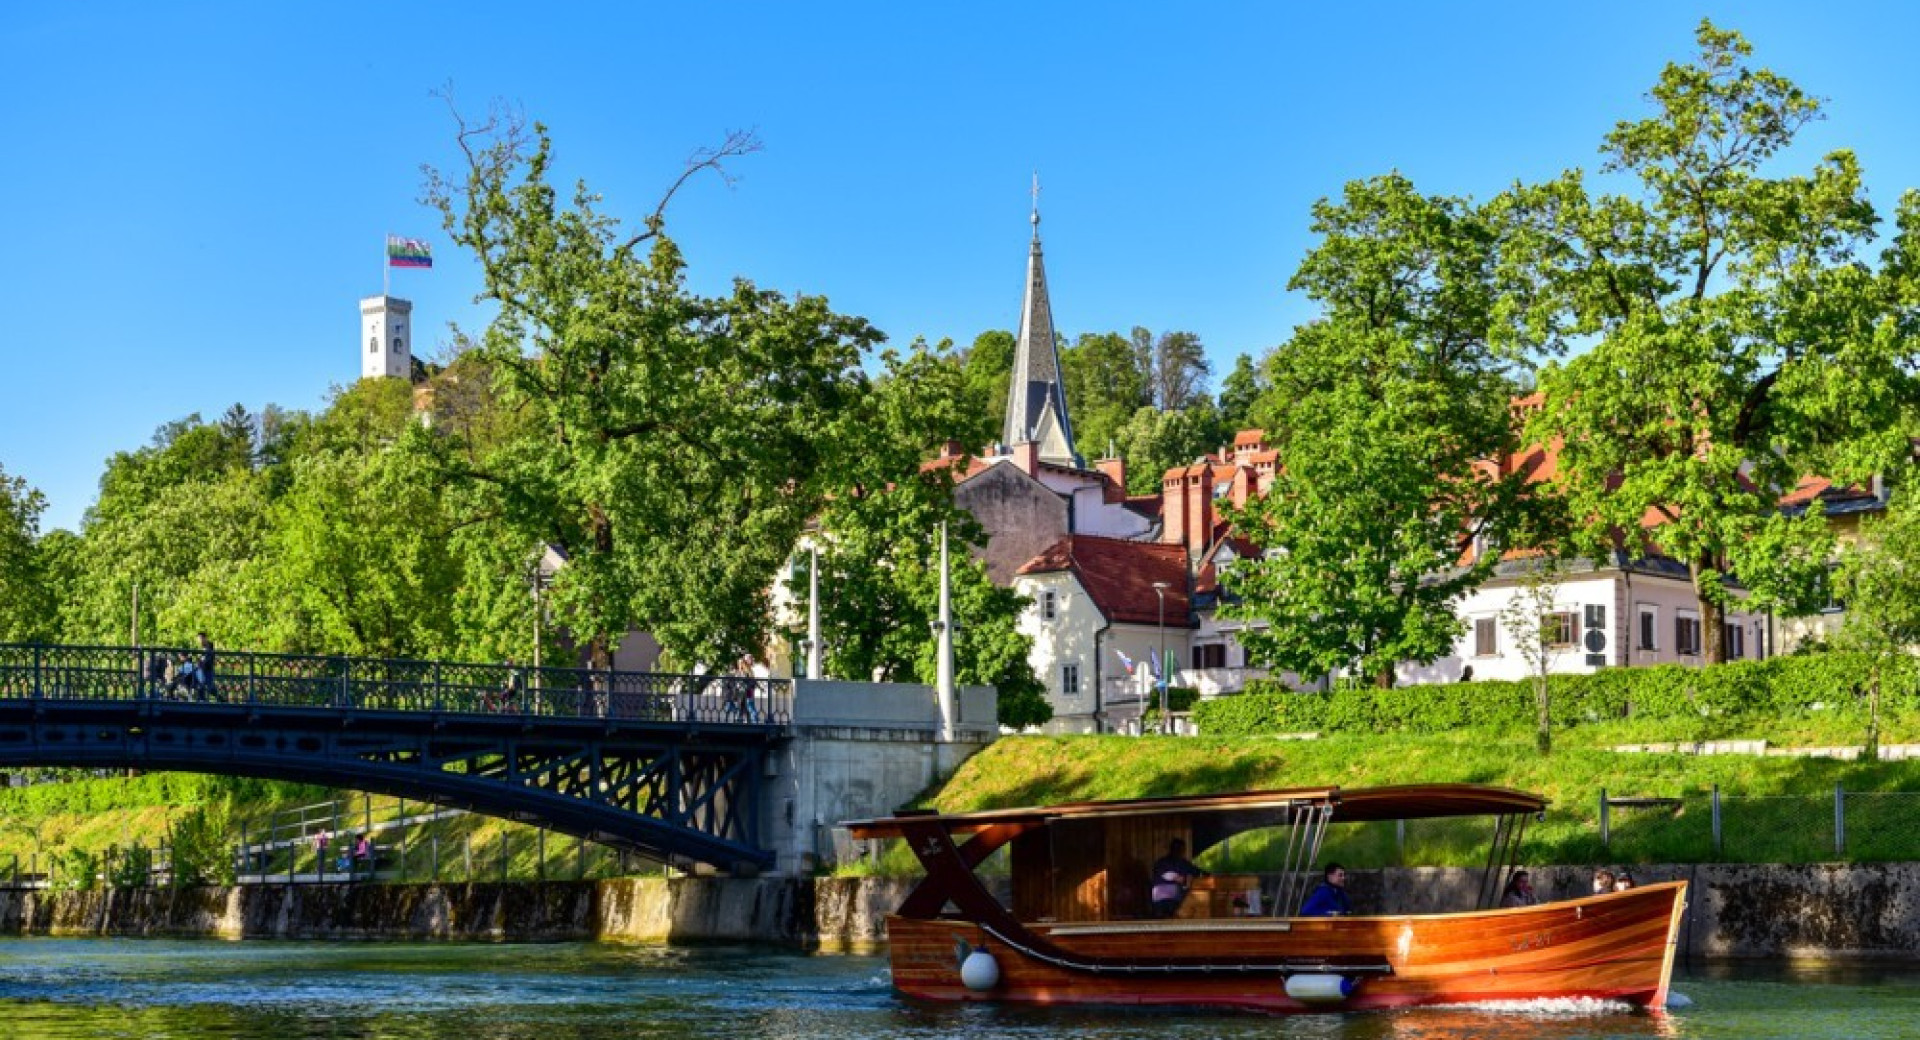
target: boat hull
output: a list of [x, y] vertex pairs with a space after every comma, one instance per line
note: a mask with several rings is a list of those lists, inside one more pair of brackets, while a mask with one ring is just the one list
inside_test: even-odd
[[[1674, 882], [1538, 907], [1456, 914], [1380, 917], [1026, 923], [1025, 936], [992, 934], [977, 923], [953, 919], [888, 918], [893, 984], [905, 996], [936, 1001], [997, 1001], [1040, 1004], [1169, 1005], [1234, 1007], [1269, 1012], [1357, 1010], [1547, 998], [1593, 998], [1646, 1006], [1664, 1005], [1687, 884]], [[1302, 970], [1271, 967], [1279, 960], [1305, 965], [1321, 959], [1358, 965], [1369, 960], [1380, 967], [1333, 972], [1354, 979], [1355, 989], [1343, 1000], [1304, 1002], [1287, 995], [1286, 976]], [[967, 952], [982, 946], [994, 957], [998, 977], [990, 988], [972, 989], [962, 981], [960, 963]]]

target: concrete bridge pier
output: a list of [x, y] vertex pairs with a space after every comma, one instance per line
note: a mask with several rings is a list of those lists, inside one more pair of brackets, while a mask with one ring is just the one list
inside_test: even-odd
[[775, 874], [801, 877], [857, 856], [859, 849], [840, 824], [847, 820], [890, 814], [954, 772], [960, 764], [998, 737], [996, 690], [991, 687], [960, 687], [954, 740], [942, 742], [940, 711], [935, 689], [929, 685], [795, 679], [791, 738], [770, 752], [761, 788], [760, 832], [763, 845], [776, 852]]

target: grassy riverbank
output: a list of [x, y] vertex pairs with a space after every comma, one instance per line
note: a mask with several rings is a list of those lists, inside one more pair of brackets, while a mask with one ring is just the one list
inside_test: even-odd
[[[972, 759], [921, 804], [948, 811], [1101, 799], [1324, 785], [1353, 787], [1430, 782], [1468, 782], [1507, 786], [1543, 794], [1552, 805], [1527, 834], [1525, 856], [1536, 863], [1651, 862], [1798, 862], [1920, 859], [1920, 841], [1907, 821], [1920, 812], [1920, 762], [1855, 763], [1816, 758], [1628, 753], [1591, 746], [1567, 746], [1541, 757], [1524, 733], [1498, 739], [1480, 732], [1436, 736], [1338, 736], [1312, 740], [1233, 738], [1019, 737], [1003, 739]], [[1330, 838], [1329, 854], [1363, 865], [1419, 863], [1467, 865], [1484, 853], [1473, 827], [1430, 821], [1396, 832], [1391, 824], [1355, 826]], [[1609, 798], [1669, 799], [1656, 805], [1610, 809], [1608, 842], [1600, 840], [1601, 791]], [[1235, 866], [1257, 868], [1263, 852], [1258, 841], [1214, 854], [1231, 856]], [[1844, 788], [1845, 849], [1835, 853], [1835, 786]], [[1717, 785], [1722, 799], [1722, 838], [1716, 849], [1712, 831], [1712, 792]], [[900, 866], [890, 854], [882, 871]]]

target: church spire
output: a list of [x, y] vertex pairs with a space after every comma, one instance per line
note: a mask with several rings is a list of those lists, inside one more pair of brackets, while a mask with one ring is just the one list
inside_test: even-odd
[[1082, 464], [1074, 447], [1057, 350], [1039, 234], [1038, 179], [1036, 172], [1033, 182], [1032, 237], [1021, 319], [1015, 350], [1002, 440], [1008, 447], [1038, 441], [1041, 460], [1077, 468]]

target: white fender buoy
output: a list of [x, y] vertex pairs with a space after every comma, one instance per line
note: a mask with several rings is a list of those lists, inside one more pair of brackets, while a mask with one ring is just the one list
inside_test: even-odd
[[996, 959], [982, 946], [973, 948], [960, 965], [961, 980], [968, 989], [978, 992], [984, 992], [996, 986], [1000, 978], [1000, 970]]
[[1325, 1004], [1342, 1002], [1351, 997], [1356, 982], [1351, 978], [1335, 974], [1304, 973], [1286, 976], [1285, 991], [1288, 997], [1306, 1004]]

